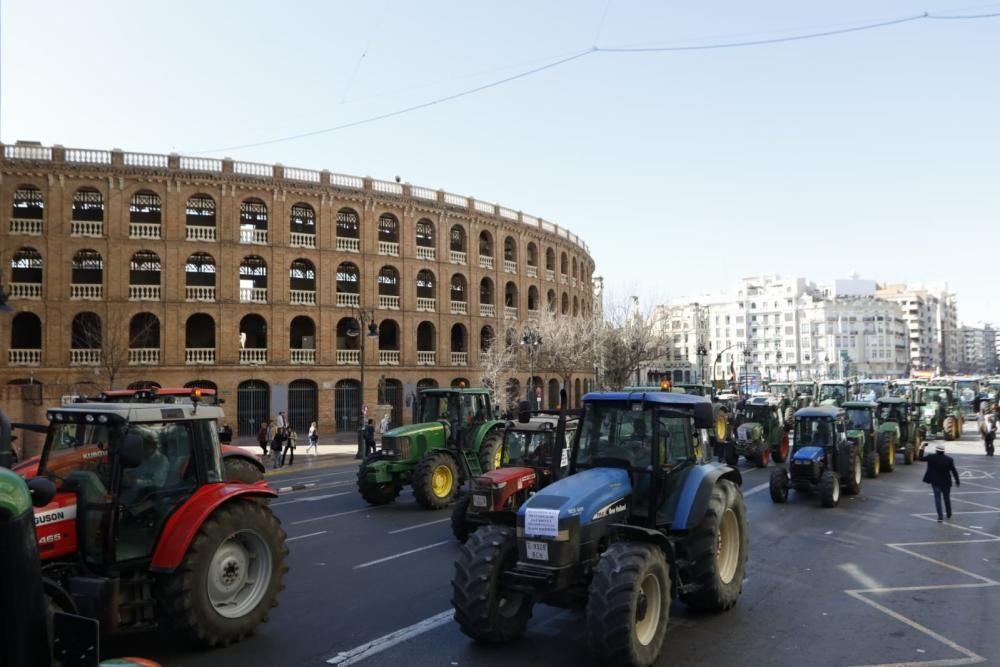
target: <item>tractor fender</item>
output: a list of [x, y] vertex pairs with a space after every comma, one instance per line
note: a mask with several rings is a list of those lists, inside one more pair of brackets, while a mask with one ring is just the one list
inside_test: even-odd
[[278, 494], [263, 480], [252, 485], [220, 483], [207, 484], [201, 487], [170, 516], [161, 532], [150, 565], [150, 571], [165, 573], [171, 572], [181, 565], [190, 544], [205, 521], [215, 510], [226, 502], [237, 501], [247, 501], [256, 497], [276, 498]]
[[674, 561], [674, 552], [673, 545], [663, 532], [640, 526], [627, 524], [609, 524], [607, 535], [610, 541], [633, 541], [651, 544], [663, 550], [669, 563]]
[[262, 474], [266, 472], [265, 467], [257, 457], [249, 454], [241, 447], [229, 445], [221, 445], [221, 455], [223, 459], [230, 458], [239, 458], [250, 463]]
[[734, 483], [738, 487], [742, 487], [742, 476], [738, 470], [730, 466], [717, 463], [709, 463], [692, 467], [685, 479], [679, 496], [671, 525], [671, 530], [678, 531], [691, 529], [700, 523], [706, 512], [714, 488], [719, 479], [726, 479]]

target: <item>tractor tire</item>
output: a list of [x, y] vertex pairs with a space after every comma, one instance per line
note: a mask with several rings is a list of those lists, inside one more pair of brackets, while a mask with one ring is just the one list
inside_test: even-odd
[[476, 641], [491, 643], [506, 643], [519, 638], [524, 634], [533, 609], [533, 599], [528, 595], [500, 589], [502, 572], [517, 562], [517, 538], [513, 528], [491, 525], [475, 531], [461, 548], [455, 562], [455, 573], [452, 580], [452, 604], [455, 611], [454, 618], [463, 633]]
[[770, 457], [770, 449], [765, 444], [761, 443], [758, 454], [753, 458], [753, 462], [756, 467], [761, 468], [767, 467]]
[[720, 408], [716, 413], [714, 419], [714, 427], [712, 431], [713, 438], [718, 442], [723, 443], [729, 440], [731, 433], [728, 411]]
[[373, 482], [368, 480], [368, 469], [371, 464], [383, 458], [381, 453], [369, 455], [360, 465], [357, 476], [357, 484], [359, 492], [363, 499], [371, 505], [379, 506], [393, 502], [398, 496], [402, 486], [395, 482]]
[[[853, 455], [851, 458], [851, 463], [846, 477], [843, 484], [843, 492], [847, 495], [856, 495], [860, 493], [862, 482], [862, 465], [860, 457]], [[838, 477], [838, 487], [839, 485], [839, 475]]]
[[831, 470], [827, 470], [822, 473], [819, 483], [819, 493], [821, 505], [828, 508], [832, 507], [836, 507], [840, 499], [840, 480], [838, 475]]
[[157, 597], [162, 607], [162, 617], [173, 632], [207, 646], [226, 646], [253, 634], [257, 625], [266, 621], [271, 608], [277, 605], [277, 594], [284, 588], [283, 579], [288, 569], [286, 535], [279, 522], [267, 507], [256, 503], [234, 500], [220, 506], [205, 520], [189, 547], [182, 565], [171, 573], [159, 576]]
[[466, 519], [469, 506], [472, 498], [471, 494], [466, 493], [459, 496], [452, 513], [451, 520], [451, 526], [453, 534], [459, 542], [464, 543], [468, 540], [472, 526]]
[[680, 593], [679, 597], [687, 605], [698, 610], [716, 613], [728, 610], [736, 603], [740, 595], [746, 568], [749, 534], [745, 503], [737, 486], [728, 480], [720, 480], [713, 489], [704, 518], [683, 543], [687, 561], [691, 563], [682, 573], [681, 580], [688, 584], [695, 584], [693, 590]]
[[789, 438], [787, 433], [782, 433], [781, 439], [779, 443], [771, 449], [771, 457], [777, 465], [783, 463], [787, 460], [790, 449]]
[[866, 452], [864, 456], [864, 466], [865, 476], [869, 478], [876, 478], [879, 476], [881, 468], [881, 458], [877, 450]]
[[237, 482], [245, 484], [253, 484], [264, 479], [264, 473], [258, 467], [248, 460], [238, 456], [229, 456], [222, 459], [224, 481], [231, 482]]
[[789, 487], [789, 480], [787, 474], [784, 469], [777, 468], [772, 471], [769, 482], [770, 497], [774, 503], [786, 503], [788, 499]]
[[783, 416], [783, 424], [787, 425], [788, 424], [794, 422], [794, 415], [796, 411], [795, 407], [791, 405], [785, 408]]
[[915, 458], [915, 445], [912, 443], [904, 443], [903, 452], [904, 461], [904, 465], [913, 465]]
[[942, 427], [943, 433], [945, 440], [950, 441], [956, 439], [955, 433], [956, 431], [956, 421], [954, 417], [949, 416], [944, 419]]
[[502, 436], [498, 433], [494, 432], [486, 435], [483, 439], [480, 445], [478, 455], [481, 471], [485, 473], [500, 467], [502, 463], [500, 459], [502, 452]]
[[586, 626], [592, 651], [600, 662], [610, 665], [651, 666], [659, 656], [666, 634], [669, 615], [671, 584], [669, 566], [662, 550], [651, 544], [624, 541], [610, 544], [595, 568], [590, 586], [586, 608]]
[[895, 468], [896, 450], [896, 442], [894, 438], [888, 436], [878, 440], [878, 450], [881, 461], [881, 468], [886, 472], [893, 472]]
[[738, 464], [739, 456], [736, 452], [735, 448], [732, 443], [724, 443], [724, 458], [726, 464], [734, 467]]
[[420, 505], [427, 509], [442, 509], [453, 503], [460, 488], [458, 467], [454, 457], [443, 452], [437, 451], [426, 455], [418, 464], [414, 471], [411, 482], [415, 498]]

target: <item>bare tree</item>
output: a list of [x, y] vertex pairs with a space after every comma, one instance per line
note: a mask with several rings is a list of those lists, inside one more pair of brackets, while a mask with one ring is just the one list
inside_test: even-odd
[[605, 319], [602, 326], [604, 330], [600, 338], [605, 384], [614, 389], [620, 389], [631, 383], [635, 373], [643, 366], [653, 362], [661, 357], [665, 346], [661, 334], [662, 328], [658, 326], [652, 309], [640, 307], [637, 297], [632, 297], [626, 300], [618, 300], [610, 304], [605, 304]]
[[516, 403], [516, 393], [513, 389], [510, 374], [516, 365], [518, 350], [518, 337], [516, 329], [509, 328], [502, 339], [496, 336], [485, 342], [486, 346], [480, 355], [480, 361], [483, 385], [491, 389], [491, 402], [502, 410], [513, 410]]
[[605, 329], [594, 317], [558, 315], [550, 310], [543, 310], [534, 322], [529, 325], [541, 338], [535, 365], [537, 368], [549, 370], [558, 376], [569, 394], [573, 374], [581, 372], [591, 373], [594, 367], [595, 350], [598, 346]]
[[129, 365], [131, 349], [154, 346], [159, 347], [159, 321], [154, 317], [135, 317], [129, 304], [122, 302], [111, 302], [106, 304], [103, 319], [96, 317], [79, 317], [74, 322], [72, 336], [74, 349], [100, 350], [100, 355], [97, 364], [98, 373], [105, 379], [107, 389], [114, 389], [116, 380], [121, 374], [123, 369]]

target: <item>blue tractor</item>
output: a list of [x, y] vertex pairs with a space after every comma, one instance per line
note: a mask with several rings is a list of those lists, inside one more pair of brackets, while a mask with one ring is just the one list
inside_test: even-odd
[[452, 584], [455, 618], [464, 634], [480, 642], [505, 643], [523, 636], [535, 603], [586, 610], [586, 623], [593, 653], [607, 665], [652, 665], [664, 642], [672, 597], [700, 610], [719, 612], [732, 608], [741, 594], [748, 551], [748, 527], [739, 471], [711, 460], [706, 430], [713, 427], [712, 402], [701, 396], [653, 391], [586, 394], [571, 450], [568, 475], [542, 489], [518, 509], [515, 526], [487, 525], [474, 532], [457, 556]]

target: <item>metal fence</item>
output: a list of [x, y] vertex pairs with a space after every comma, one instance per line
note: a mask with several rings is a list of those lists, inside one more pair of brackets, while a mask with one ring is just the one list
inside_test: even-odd
[[392, 411], [390, 417], [390, 428], [396, 428], [402, 424], [403, 399], [403, 386], [401, 382], [397, 380], [386, 380], [384, 390], [384, 398], [385, 403], [392, 406]]
[[355, 431], [359, 428], [360, 406], [360, 384], [354, 380], [342, 380], [336, 383], [334, 412], [335, 416], [335, 424], [337, 432]]
[[306, 435], [311, 424], [318, 419], [318, 391], [315, 383], [308, 380], [297, 380], [289, 383], [288, 396], [288, 413], [289, 423], [293, 430], [301, 437]]
[[261, 424], [270, 418], [270, 389], [267, 383], [256, 380], [250, 380], [241, 383], [238, 387], [237, 394], [237, 428], [240, 436], [255, 436]]

